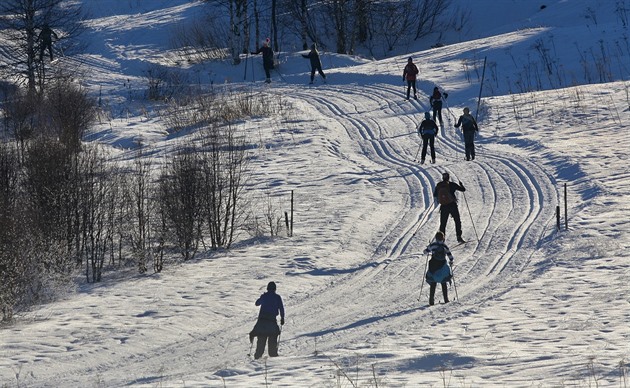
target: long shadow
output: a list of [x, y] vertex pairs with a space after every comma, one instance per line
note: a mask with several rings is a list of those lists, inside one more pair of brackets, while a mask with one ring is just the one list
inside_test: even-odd
[[296, 336], [295, 338], [306, 337], [317, 337], [328, 334], [339, 332], [344, 330], [356, 328], [365, 325], [373, 323], [382, 319], [392, 318], [399, 317], [409, 314], [416, 311], [426, 309], [428, 306], [422, 306], [386, 315], [378, 316], [371, 317], [360, 320], [342, 327], [334, 328], [329, 329], [315, 332], [307, 333]]

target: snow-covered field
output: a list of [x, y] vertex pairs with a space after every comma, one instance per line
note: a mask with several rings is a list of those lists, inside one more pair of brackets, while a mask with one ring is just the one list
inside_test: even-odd
[[[102, 283], [81, 285], [77, 293], [22, 315], [16, 323], [0, 328], [0, 387], [88, 387], [92, 386], [201, 387], [530, 387], [626, 387], [630, 385], [630, 253], [630, 174], [629, 157], [630, 87], [627, 36], [609, 2], [593, 0], [551, 1], [543, 11], [529, 1], [475, 1], [474, 13], [492, 20], [477, 40], [370, 62], [324, 52], [323, 61], [329, 82], [308, 86], [307, 62], [296, 53], [286, 53], [271, 86], [264, 86], [260, 58], [254, 58], [254, 77], [242, 82], [244, 69], [212, 65], [205, 72], [217, 87], [243, 86], [293, 107], [287, 117], [246, 121], [258, 147], [253, 152], [254, 188], [261, 193], [282, 194], [288, 211], [290, 191], [295, 191], [295, 236], [241, 241], [228, 253], [203, 255], [198, 260], [122, 281], [106, 277]], [[171, 147], [188, 139], [168, 137], [149, 101], [130, 98], [129, 84], [140, 90], [143, 65], [164, 55], [169, 24], [194, 13], [198, 3], [155, 0], [150, 7], [138, 1], [100, 1], [92, 3], [94, 43], [82, 59], [91, 63], [90, 88], [105, 90], [114, 118], [95, 129], [88, 139], [112, 145], [120, 156], [133, 154], [127, 148], [139, 142], [155, 149], [154, 158], [162, 158]], [[455, 302], [428, 307], [428, 286], [421, 287], [426, 258], [421, 254], [439, 226], [439, 213], [431, 192], [444, 171], [468, 189], [458, 200], [467, 244], [454, 248]], [[535, 52], [533, 45], [553, 34], [554, 57], [568, 75], [581, 70], [578, 46], [598, 48], [600, 39], [620, 42], [620, 55], [608, 63], [620, 69], [616, 81], [519, 94], [511, 71]], [[288, 316], [280, 340], [280, 358], [251, 360], [248, 336], [258, 314], [254, 303], [269, 281], [277, 282]], [[428, 108], [428, 94], [435, 84], [449, 92], [444, 129], [436, 141], [437, 163], [421, 165], [415, 160], [420, 140], [414, 129]], [[481, 63], [486, 56], [490, 65], [482, 104], [476, 160], [464, 162], [462, 135], [452, 127], [466, 105], [476, 114], [480, 75], [466, 63]], [[405, 101], [401, 74], [408, 55], [420, 66], [420, 100]], [[556, 230], [556, 205], [563, 209], [566, 184], [569, 230]], [[588, 23], [583, 16], [587, 8], [602, 7], [597, 24]], [[455, 241], [452, 219], [447, 226], [447, 244]]]

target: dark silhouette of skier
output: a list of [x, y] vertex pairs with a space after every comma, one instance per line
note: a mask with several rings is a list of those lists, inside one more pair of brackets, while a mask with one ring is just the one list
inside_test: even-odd
[[262, 53], [263, 65], [266, 77], [266, 83], [271, 83], [271, 70], [274, 69], [274, 57], [273, 59], [274, 54], [273, 50], [270, 46], [270, 39], [268, 38], [263, 42], [263, 46], [259, 48], [256, 52], [251, 52], [252, 55], [256, 55]]
[[406, 81], [407, 83], [406, 99], [408, 100], [410, 96], [410, 91], [412, 87], [414, 94], [414, 99], [418, 100], [417, 99], [416, 78], [419, 73], [419, 69], [417, 67], [413, 62], [413, 58], [409, 56], [408, 62], [404, 69], [403, 74], [403, 82]]
[[313, 84], [316, 70], [324, 80], [326, 80], [326, 76], [323, 71], [321, 62], [319, 54], [317, 50], [317, 46], [314, 42], [311, 47], [311, 51], [307, 54], [302, 54], [303, 57], [310, 59], [311, 69], [310, 84]]
[[475, 150], [474, 141], [476, 134], [479, 131], [477, 123], [474, 118], [470, 113], [469, 107], [468, 109], [467, 107], [463, 109], [463, 114], [455, 125], [455, 128], [459, 128], [461, 124], [464, 137], [465, 147], [466, 161], [475, 160]]
[[54, 36], [55, 39], [59, 39], [57, 35], [50, 27], [46, 22], [43, 27], [39, 35], [38, 34], [38, 39], [40, 42], [40, 54], [39, 58], [41, 62], [43, 60], [44, 50], [48, 49], [51, 62], [53, 60], [52, 37]]
[[459, 212], [455, 192], [458, 191], [464, 192], [466, 190], [460, 180], [459, 184], [450, 181], [450, 175], [446, 172], [442, 174], [442, 181], [437, 184], [434, 191], [434, 196], [440, 205], [440, 225], [439, 230], [446, 235], [445, 231], [449, 216], [453, 217], [455, 225], [457, 240], [460, 244], [465, 242], [462, 237], [462, 230], [460, 213]]
[[436, 155], [434, 146], [435, 138], [438, 133], [438, 127], [434, 120], [431, 119], [429, 112], [425, 112], [425, 118], [418, 127], [418, 132], [421, 136], [423, 141], [421, 157], [421, 164], [424, 164], [427, 151], [427, 147], [430, 146], [431, 163], [435, 163], [436, 159]]
[[255, 302], [255, 306], [260, 306], [259, 316], [254, 328], [249, 335], [251, 343], [256, 336], [258, 338], [254, 358], [259, 359], [263, 354], [268, 341], [268, 353], [270, 357], [278, 357], [278, 338], [281, 332], [276, 320], [276, 316], [280, 315], [281, 319], [281, 325], [284, 325], [285, 313], [282, 298], [276, 292], [276, 284], [270, 281], [267, 286], [267, 292], [261, 295], [259, 299]]
[[[442, 104], [443, 104], [442, 100], [443, 96], [438, 87], [436, 85], [430, 98], [430, 103], [432, 107], [433, 113], [433, 119], [434, 121], [438, 120], [441, 126], [443, 124], [442, 111]], [[446, 98], [446, 93], [443, 97]]]

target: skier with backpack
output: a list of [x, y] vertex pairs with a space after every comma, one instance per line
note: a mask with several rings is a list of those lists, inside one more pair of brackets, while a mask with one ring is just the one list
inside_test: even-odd
[[278, 357], [278, 340], [281, 330], [277, 323], [276, 318], [279, 314], [281, 318], [280, 325], [284, 325], [285, 316], [285, 312], [282, 299], [276, 292], [276, 286], [275, 282], [269, 282], [267, 286], [267, 292], [261, 295], [259, 299], [255, 302], [255, 306], [260, 306], [259, 316], [257, 322], [249, 335], [250, 341], [253, 344], [254, 337], [257, 337], [257, 344], [254, 358], [259, 359], [264, 353], [266, 345], [268, 341], [268, 353], [270, 357]]
[[432, 95], [430, 97], [430, 104], [432, 108], [433, 112], [433, 121], [439, 120], [440, 125], [443, 125], [442, 110], [442, 97], [447, 98], [448, 94], [444, 92], [444, 95], [440, 92], [438, 87], [436, 86], [433, 91]]
[[423, 141], [421, 157], [421, 164], [424, 164], [427, 151], [427, 147], [430, 146], [431, 163], [435, 163], [436, 159], [436, 155], [434, 145], [436, 135], [437, 136], [439, 129], [435, 121], [431, 119], [429, 112], [425, 112], [425, 118], [419, 125], [417, 129]]
[[[425, 278], [430, 287], [429, 305], [434, 305], [434, 299], [437, 283], [441, 284], [444, 301], [444, 303], [449, 303], [448, 292], [448, 284], [452, 278], [451, 266], [452, 267], [454, 258], [448, 247], [444, 241], [444, 232], [438, 231], [435, 236], [435, 241], [430, 244], [424, 251], [424, 254], [431, 254], [431, 257], [428, 263], [428, 269]], [[446, 260], [447, 256], [449, 260], [448, 265]]]
[[461, 124], [464, 137], [465, 147], [466, 161], [475, 160], [475, 152], [474, 141], [476, 133], [479, 131], [477, 123], [473, 116], [471, 115], [468, 107], [463, 109], [463, 114], [455, 125], [455, 128], [459, 128]]
[[433, 194], [436, 200], [436, 202], [440, 204], [440, 225], [439, 230], [446, 236], [445, 230], [449, 216], [453, 217], [455, 225], [457, 240], [460, 244], [465, 242], [462, 237], [461, 219], [457, 204], [456, 191], [466, 192], [464, 185], [460, 181], [459, 184], [450, 181], [450, 175], [446, 172], [442, 174], [442, 181], [437, 184]]
[[414, 94], [414, 99], [418, 100], [417, 99], [416, 78], [419, 73], [417, 66], [413, 62], [413, 58], [409, 56], [408, 62], [404, 69], [403, 74], [403, 82], [407, 82], [406, 100], [408, 100], [410, 96], [410, 91], [412, 87]]

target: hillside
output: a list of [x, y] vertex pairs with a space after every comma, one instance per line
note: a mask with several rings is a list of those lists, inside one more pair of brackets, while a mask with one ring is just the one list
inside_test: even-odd
[[[620, 24], [613, 2], [590, 0], [548, 2], [544, 10], [528, 1], [477, 1], [471, 11], [476, 22], [461, 42], [373, 61], [323, 52], [327, 82], [308, 86], [308, 65], [298, 52], [285, 52], [271, 86], [264, 85], [260, 58], [249, 59], [254, 80], [242, 68], [217, 63], [181, 67], [206, 87], [248, 90], [291, 108], [280, 117], [256, 118], [239, 123], [252, 134], [252, 189], [258, 196], [273, 195], [287, 211], [290, 191], [295, 193], [294, 237], [241, 239], [231, 251], [205, 254], [197, 260], [167, 268], [160, 273], [79, 285], [76, 293], [22, 315], [17, 323], [0, 329], [0, 387], [144, 386], [149, 387], [428, 387], [629, 386], [630, 256], [630, 168], [628, 163], [630, 98], [628, 29]], [[87, 141], [107, 144], [117, 161], [133, 158], [140, 143], [158, 166], [177, 145], [194, 141], [194, 134], [168, 136], [156, 106], [144, 98], [143, 72], [150, 62], [173, 65], [166, 38], [173, 24], [195, 13], [199, 3], [160, 0], [147, 3], [107, 1], [92, 2], [91, 45], [84, 57], [64, 60], [86, 62], [92, 70], [85, 86], [103, 95], [112, 117], [90, 132]], [[449, 292], [454, 302], [428, 307], [428, 285], [420, 291], [426, 259], [422, 252], [438, 228], [440, 216], [431, 192], [444, 171], [467, 187], [458, 200], [467, 244], [453, 248], [455, 285]], [[269, 281], [275, 281], [288, 313], [280, 340], [280, 357], [252, 361], [247, 336], [259, 312], [254, 303]], [[437, 164], [419, 165], [416, 154], [421, 141], [414, 130], [428, 108], [428, 94], [435, 84], [448, 92], [444, 128], [436, 140]], [[466, 105], [480, 118], [476, 160], [464, 162], [462, 135], [452, 127]], [[401, 70], [410, 55], [420, 68], [420, 100], [405, 101]], [[568, 230], [556, 229], [555, 206], [564, 207], [564, 184], [568, 191]], [[611, 54], [605, 58], [612, 80], [597, 81], [600, 41]], [[488, 64], [481, 108], [476, 110], [484, 57]], [[552, 77], [542, 70], [541, 46], [549, 49]], [[584, 23], [586, 9], [597, 9], [597, 23]], [[448, 220], [447, 243], [454, 245], [453, 220]], [[592, 62], [580, 63], [583, 52], [594, 53]]]

